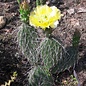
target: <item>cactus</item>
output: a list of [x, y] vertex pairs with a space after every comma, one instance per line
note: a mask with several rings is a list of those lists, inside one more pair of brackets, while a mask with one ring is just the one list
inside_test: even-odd
[[51, 76], [50, 74], [49, 76], [49, 72], [47, 75], [46, 71], [45, 71], [43, 66], [37, 66], [33, 68], [29, 73], [29, 86], [53, 86], [54, 84], [53, 80]]
[[19, 28], [18, 36], [17, 39], [18, 37], [18, 42], [21, 49], [23, 53], [28, 59], [31, 64], [31, 65], [35, 65], [38, 64], [39, 60], [37, 52], [37, 50], [39, 43], [38, 38], [39, 38], [37, 33], [33, 27], [26, 25], [28, 24], [23, 23]]
[[[47, 28], [44, 29], [44, 34], [45, 32], [46, 36], [47, 37], [43, 38], [45, 40], [39, 40], [39, 35], [36, 30], [36, 29], [29, 25], [27, 25], [31, 22], [29, 22], [30, 18], [29, 19], [30, 13], [30, 9], [31, 9], [30, 5], [28, 6], [27, 0], [25, 0], [21, 3], [20, 1], [22, 0], [17, 0], [20, 8], [19, 10], [20, 14], [21, 21], [25, 22], [23, 23], [22, 24], [19, 28], [18, 34], [17, 36], [18, 40], [18, 44], [19, 44], [21, 50], [25, 56], [29, 60], [29, 64], [30, 62], [32, 68], [29, 72], [28, 76], [29, 78], [28, 77], [29, 82], [29, 86], [54, 86], [54, 81], [52, 76], [53, 74], [62, 72], [71, 67], [74, 67], [77, 61], [78, 47], [79, 42], [80, 38], [80, 34], [78, 30], [76, 30], [73, 36], [72, 46], [68, 47], [64, 49], [61, 43], [60, 38], [59, 40], [53, 36], [52, 35], [52, 31], [53, 31], [50, 27], [49, 29]], [[36, 0], [36, 6], [45, 4], [46, 2], [46, 0]], [[43, 21], [44, 23], [42, 24], [45, 24], [44, 19]], [[62, 14], [58, 15], [61, 16], [61, 15]], [[49, 23], [51, 20], [48, 22]], [[37, 17], [36, 15], [35, 17]], [[39, 16], [38, 18], [40, 18]], [[35, 22], [36, 24], [36, 21]]]
[[30, 63], [33, 67], [30, 71], [29, 74], [29, 80], [30, 86], [53, 86], [54, 84], [53, 79], [51, 75], [57, 73], [59, 74], [61, 72], [66, 71], [64, 70], [71, 68], [69, 67], [74, 67], [77, 61], [78, 47], [79, 42], [80, 38], [80, 34], [79, 31], [76, 30], [73, 36], [72, 46], [68, 47], [64, 49], [57, 39], [56, 39], [52, 36], [51, 38], [51, 36], [47, 38], [46, 36], [43, 41], [40, 41], [38, 40], [39, 38], [37, 31], [32, 27], [24, 23], [18, 28], [20, 29], [18, 33], [18, 42], [21, 49], [24, 54], [28, 59]]

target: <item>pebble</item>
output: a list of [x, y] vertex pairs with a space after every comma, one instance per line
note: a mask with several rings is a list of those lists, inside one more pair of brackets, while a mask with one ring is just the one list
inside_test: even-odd
[[75, 27], [80, 26], [80, 23], [78, 19], [72, 18], [70, 20], [70, 24]]
[[6, 17], [2, 16], [0, 16], [0, 29], [2, 29], [6, 24]]
[[74, 8], [71, 8], [67, 10], [68, 14], [72, 15], [72, 14], [76, 13], [75, 12]]
[[86, 13], [86, 8], [82, 7], [78, 8], [77, 14], [78, 13]]

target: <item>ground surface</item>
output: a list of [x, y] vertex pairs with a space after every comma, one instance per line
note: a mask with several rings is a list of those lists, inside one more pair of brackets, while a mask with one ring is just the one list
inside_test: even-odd
[[[10, 74], [11, 76], [14, 71], [17, 71], [18, 75], [16, 79], [12, 84], [11, 82], [11, 86], [28, 86], [27, 83], [27, 71], [29, 71], [29, 64], [27, 60], [25, 58], [19, 51], [19, 49], [17, 45], [16, 35], [17, 31], [17, 28], [21, 23], [19, 19], [19, 15], [18, 8], [19, 8], [16, 0], [0, 0], [0, 16], [5, 16], [7, 19], [6, 25], [2, 28], [0, 30], [0, 85], [6, 83], [4, 82], [10, 79]], [[79, 47], [79, 61], [77, 66], [76, 69], [79, 80], [81, 86], [86, 86], [86, 0], [54, 0], [50, 0], [48, 1], [49, 5], [53, 5], [57, 6], [61, 10], [64, 15], [62, 18], [61, 22], [58, 27], [54, 32], [53, 32], [55, 36], [59, 36], [62, 41], [64, 41], [64, 45], [66, 46], [70, 46], [71, 44], [71, 39], [73, 34], [76, 28], [77, 29], [81, 32], [81, 37]], [[70, 85], [66, 85], [64, 86], [68, 86]]]

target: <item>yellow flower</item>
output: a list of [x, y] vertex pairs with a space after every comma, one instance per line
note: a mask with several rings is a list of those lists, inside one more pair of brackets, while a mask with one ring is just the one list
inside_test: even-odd
[[58, 7], [52, 6], [50, 7], [46, 5], [40, 5], [42, 6], [38, 6], [30, 13], [29, 20], [30, 25], [34, 26], [35, 27], [39, 27], [43, 29], [44, 30], [47, 28], [51, 27], [52, 28], [56, 28], [58, 23], [58, 20], [62, 19], [61, 18], [61, 13], [59, 9], [56, 8]]

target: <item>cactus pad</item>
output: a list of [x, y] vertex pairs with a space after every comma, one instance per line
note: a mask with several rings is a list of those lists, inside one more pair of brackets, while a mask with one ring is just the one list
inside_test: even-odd
[[37, 66], [33, 68], [29, 73], [29, 86], [53, 86], [53, 82], [54, 83], [52, 78], [51, 75], [47, 74], [44, 69], [44, 67]]
[[36, 31], [33, 27], [26, 25], [28, 24], [23, 23], [19, 28], [18, 37], [18, 42], [21, 49], [24, 54], [29, 60], [29, 62], [33, 65], [37, 63], [38, 63], [39, 60], [37, 52], [37, 48], [39, 44], [38, 37], [38, 35]]

